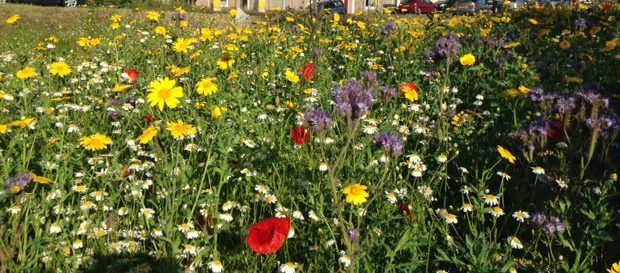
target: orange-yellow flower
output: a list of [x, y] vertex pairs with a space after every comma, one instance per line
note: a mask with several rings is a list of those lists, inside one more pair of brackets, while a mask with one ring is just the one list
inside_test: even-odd
[[175, 86], [177, 81], [166, 78], [159, 81], [154, 81], [150, 83], [149, 93], [147, 96], [147, 100], [150, 106], [152, 107], [157, 105], [160, 111], [163, 111], [165, 105], [172, 109], [177, 108], [180, 102], [178, 98], [182, 98], [184, 96], [182, 87]]
[[359, 205], [364, 203], [367, 202], [367, 197], [369, 197], [369, 195], [367, 191], [366, 192], [367, 186], [362, 185], [357, 183], [348, 186], [343, 189], [342, 191], [346, 196], [346, 203], [351, 203], [354, 205]]
[[112, 140], [108, 136], [97, 133], [93, 135], [80, 138], [80, 145], [84, 148], [91, 151], [96, 151], [106, 149], [108, 145], [113, 144]]
[[516, 157], [509, 151], [504, 148], [503, 147], [498, 145], [497, 148], [497, 150], [501, 157], [507, 159], [511, 164], [515, 164]]

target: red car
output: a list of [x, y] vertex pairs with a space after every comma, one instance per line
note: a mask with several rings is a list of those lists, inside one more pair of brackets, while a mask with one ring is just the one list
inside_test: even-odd
[[405, 13], [426, 14], [433, 13], [438, 9], [437, 5], [427, 0], [413, 0], [403, 3], [401, 3], [396, 12]]

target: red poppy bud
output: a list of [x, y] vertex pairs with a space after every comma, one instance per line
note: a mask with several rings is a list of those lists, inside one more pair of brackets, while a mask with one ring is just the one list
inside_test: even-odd
[[304, 126], [300, 126], [293, 128], [290, 132], [291, 138], [295, 144], [299, 145], [303, 145], [304, 144], [309, 140], [312, 133], [309, 129]]
[[398, 206], [398, 208], [399, 212], [403, 214], [406, 218], [411, 218], [412, 215], [411, 210], [411, 206], [409, 204], [405, 203]]
[[148, 125], [151, 125], [154, 120], [154, 116], [152, 115], [147, 115], [145, 118]]
[[138, 78], [140, 74], [136, 69], [132, 68], [127, 70], [126, 69], [125, 73], [129, 79], [131, 84], [136, 84], [137, 82], [137, 78]]
[[290, 220], [287, 218], [277, 218], [273, 217], [262, 220], [249, 228], [249, 234], [246, 239], [246, 242], [253, 251], [259, 254], [268, 255], [276, 253], [281, 248], [289, 233], [290, 227]]
[[301, 68], [300, 73], [305, 81], [308, 82], [313, 82], [315, 78], [315, 67], [314, 63], [309, 63], [307, 64]]

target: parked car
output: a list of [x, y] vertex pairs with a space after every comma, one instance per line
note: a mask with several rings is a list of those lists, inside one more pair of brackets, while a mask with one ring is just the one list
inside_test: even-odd
[[84, 4], [87, 0], [6, 0], [3, 2], [10, 3], [18, 3], [31, 4], [38, 5], [55, 6], [76, 7], [76, 6]]
[[500, 4], [494, 5], [493, 0], [456, 0], [448, 3], [447, 10], [459, 14], [467, 14], [472, 15], [478, 12], [483, 11], [498, 11]]
[[319, 11], [325, 10], [329, 10], [333, 13], [345, 14], [346, 12], [343, 1], [341, 0], [328, 0], [330, 1], [319, 2], [317, 5]]
[[396, 10], [397, 12], [402, 13], [428, 14], [433, 13], [438, 10], [438, 5], [430, 2], [431, 1], [425, 0], [410, 0], [412, 1], [401, 3], [400, 5]]

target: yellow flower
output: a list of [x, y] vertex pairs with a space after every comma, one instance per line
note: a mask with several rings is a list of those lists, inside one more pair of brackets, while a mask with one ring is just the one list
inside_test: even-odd
[[93, 151], [102, 150], [107, 148], [107, 146], [113, 143], [111, 139], [107, 136], [97, 133], [96, 134], [89, 136], [80, 138], [80, 145], [84, 148], [88, 150]]
[[34, 118], [27, 118], [25, 119], [17, 120], [10, 123], [7, 125], [10, 127], [18, 128], [23, 129], [25, 128], [33, 125], [36, 124], [36, 119]]
[[178, 139], [182, 139], [185, 137], [192, 137], [196, 135], [197, 131], [195, 127], [191, 125], [187, 124], [180, 120], [176, 121], [178, 122], [167, 122], [167, 127], [166, 129], [172, 134], [173, 138]]
[[211, 114], [214, 119], [219, 119], [227, 110], [226, 108], [218, 106], [216, 106], [211, 109]]
[[151, 21], [155, 22], [159, 22], [161, 15], [160, 13], [153, 11], [151, 11], [147, 13], [147, 18]]
[[133, 86], [131, 85], [119, 85], [115, 87], [111, 90], [114, 92], [123, 92], [130, 88], [131, 87]]
[[452, 119], [451, 124], [457, 127], [461, 126], [467, 120], [469, 116], [467, 113], [461, 112], [451, 118]]
[[167, 29], [165, 27], [161, 26], [157, 26], [155, 29], [155, 33], [162, 36], [166, 36], [167, 34]]
[[238, 12], [237, 9], [231, 9], [229, 12], [229, 13], [232, 17], [236, 17]]
[[175, 10], [176, 11], [180, 14], [185, 14], [186, 12], [182, 7], [179, 7], [175, 8]]
[[203, 28], [200, 30], [201, 34], [200, 40], [204, 42], [205, 41], [212, 40], [214, 37], [214, 35], [212, 30], [208, 28]]
[[33, 182], [34, 182], [42, 184], [48, 184], [52, 181], [50, 179], [46, 177], [40, 176], [33, 174], [30, 175], [33, 177]]
[[111, 29], [115, 30], [120, 28], [120, 24], [115, 22], [111, 24], [110, 27]]
[[353, 205], [359, 205], [364, 203], [367, 202], [367, 198], [370, 195], [366, 192], [367, 186], [365, 186], [357, 183], [348, 186], [343, 189], [342, 192], [347, 195], [346, 196], [346, 203], [353, 203]]
[[27, 66], [26, 67], [16, 73], [16, 77], [19, 79], [24, 80], [30, 78], [32, 78], [36, 76], [36, 71], [33, 67]]
[[188, 53], [190, 48], [192, 48], [194, 44], [198, 42], [195, 38], [183, 39], [185, 38], [178, 38], [173, 44], [173, 48], [175, 52], [180, 53]]
[[528, 21], [533, 25], [538, 25], [539, 24], [537, 20], [533, 19], [529, 19]]
[[159, 131], [156, 126], [149, 126], [137, 139], [140, 144], [146, 144], [150, 142], [151, 142], [152, 139], [158, 135]]
[[418, 101], [419, 97], [419, 88], [413, 83], [411, 82], [403, 84], [400, 89], [403, 94], [404, 94], [405, 98], [412, 102]]
[[7, 132], [8, 130], [8, 126], [3, 124], [0, 124], [0, 134], [3, 134]]
[[160, 111], [163, 111], [165, 105], [172, 109], [177, 108], [180, 102], [178, 98], [182, 98], [184, 96], [182, 87], [175, 86], [176, 84], [176, 80], [172, 80], [168, 78], [166, 78], [159, 81], [154, 81], [150, 83], [149, 93], [147, 96], [147, 100], [151, 107], [157, 105]]
[[229, 55], [225, 54], [216, 62], [216, 64], [220, 70], [226, 70], [230, 68], [231, 68], [234, 63], [234, 59], [232, 59]]
[[294, 84], [298, 83], [300, 79], [298, 75], [295, 73], [289, 70], [288, 69], [285, 73], [285, 76], [288, 81]]
[[112, 22], [116, 23], [120, 23], [121, 19], [122, 21], [122, 16], [118, 14], [113, 14], [115, 15], [112, 15], [110, 19], [111, 19]]
[[609, 273], [620, 273], [620, 262], [615, 262], [617, 263], [612, 264], [611, 268], [606, 271]]
[[63, 62], [56, 62], [54, 63], [53, 63], [49, 66], [49, 70], [51, 74], [56, 76], [63, 77], [63, 78], [71, 73], [71, 68], [67, 63]]
[[475, 62], [476, 60], [474, 55], [470, 54], [466, 54], [460, 58], [460, 61], [461, 65], [466, 66], [472, 66]]
[[562, 49], [569, 49], [571, 46], [570, 42], [569, 42], [565, 40], [564, 40], [559, 43], [561, 44], [559, 44]]
[[218, 78], [213, 77], [208, 77], [210, 78], [205, 78], [200, 81], [196, 84], [197, 92], [199, 94], [207, 96], [211, 96], [212, 95], [218, 91], [218, 87], [216, 83], [217, 79]]
[[6, 20], [6, 24], [12, 25], [17, 23], [20, 19], [21, 18], [19, 14], [16, 14], [12, 16], [7, 19]]
[[516, 157], [512, 155], [512, 153], [501, 146], [497, 145], [497, 150], [501, 157], [507, 159], [511, 164], [515, 164]]

